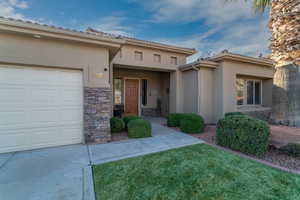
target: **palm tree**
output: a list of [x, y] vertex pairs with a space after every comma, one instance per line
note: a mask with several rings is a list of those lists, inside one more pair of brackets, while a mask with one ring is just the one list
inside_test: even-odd
[[271, 118], [274, 123], [300, 127], [300, 0], [252, 0], [254, 9], [257, 11], [262, 12], [268, 7], [270, 7], [269, 29], [272, 35], [271, 43], [270, 47], [272, 51], [271, 57], [274, 61], [275, 65], [275, 70], [273, 90], [273, 105]]

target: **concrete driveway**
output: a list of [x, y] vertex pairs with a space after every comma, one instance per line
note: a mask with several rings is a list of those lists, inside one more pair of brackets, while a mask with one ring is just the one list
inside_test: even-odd
[[4, 154], [0, 154], [0, 199], [7, 200], [94, 200], [94, 195], [92, 175], [90, 164], [98, 164], [122, 159], [151, 153], [165, 150], [200, 143], [202, 143], [202, 141], [193, 137], [183, 134], [162, 126], [153, 122], [153, 137], [149, 138], [129, 140], [121, 142], [93, 145], [74, 145], [21, 152]]

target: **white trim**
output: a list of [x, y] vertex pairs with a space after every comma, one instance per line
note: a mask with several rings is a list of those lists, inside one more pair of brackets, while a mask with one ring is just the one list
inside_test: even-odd
[[125, 96], [126, 89], [125, 91], [126, 87], [126, 80], [138, 80], [139, 87], [138, 88], [138, 116], [141, 116], [141, 95], [140, 97], [141, 93], [140, 95], [141, 91], [141, 78], [129, 77], [122, 77], [124, 81], [123, 93], [124, 103], [124, 113], [126, 113], [126, 94]]

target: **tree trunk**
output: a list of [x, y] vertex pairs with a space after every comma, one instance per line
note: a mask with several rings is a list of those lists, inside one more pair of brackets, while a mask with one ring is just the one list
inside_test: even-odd
[[272, 52], [272, 58], [275, 62], [275, 71], [273, 91], [273, 98], [272, 121], [278, 124], [300, 127], [300, 0], [273, 0], [271, 9], [269, 26], [272, 34], [272, 42], [271, 46]]

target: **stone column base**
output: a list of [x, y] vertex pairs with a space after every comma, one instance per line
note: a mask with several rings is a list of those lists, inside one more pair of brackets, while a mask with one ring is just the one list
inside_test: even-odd
[[112, 101], [112, 92], [110, 88], [93, 88], [85, 87], [84, 90], [84, 134], [86, 143], [105, 143], [111, 140], [110, 124]]

